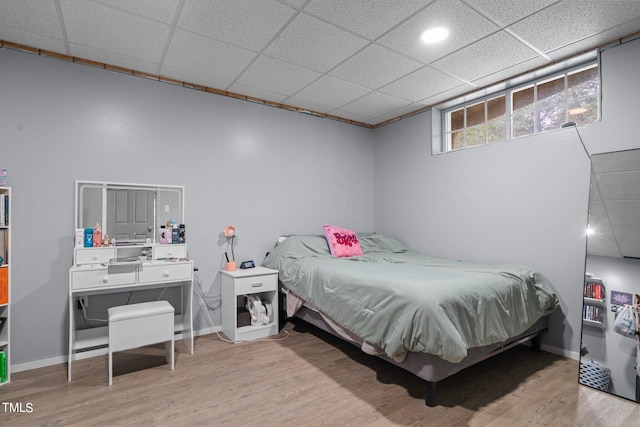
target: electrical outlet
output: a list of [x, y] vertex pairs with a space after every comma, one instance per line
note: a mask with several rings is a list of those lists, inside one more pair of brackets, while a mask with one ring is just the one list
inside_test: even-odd
[[80, 311], [84, 305], [85, 308], [89, 307], [88, 306], [88, 296], [80, 296], [82, 297], [78, 297], [78, 300], [77, 307]]

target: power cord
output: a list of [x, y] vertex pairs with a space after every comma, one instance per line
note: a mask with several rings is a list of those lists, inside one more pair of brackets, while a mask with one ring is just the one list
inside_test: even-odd
[[561, 123], [561, 128], [574, 127], [581, 143], [585, 152], [589, 159], [591, 159], [591, 156], [587, 149], [585, 144], [584, 143], [580, 133], [577, 126], [576, 122], [570, 121], [571, 122], [566, 122], [562, 124]]
[[83, 318], [85, 321], [85, 325], [89, 327], [92, 327], [86, 322], [91, 321], [100, 322], [104, 323], [108, 323], [108, 319], [89, 318], [87, 315], [86, 308], [84, 304], [84, 300], [81, 298], [79, 298], [78, 301], [81, 307], [82, 315], [83, 313]]
[[[212, 296], [207, 296], [202, 288], [200, 280], [197, 274], [194, 273], [194, 281], [196, 286], [194, 286], [193, 293], [198, 297], [202, 304], [205, 308], [206, 317], [208, 320], [211, 327], [215, 328], [216, 326], [211, 317], [210, 311], [214, 311], [221, 307], [221, 294], [216, 294]], [[210, 302], [206, 301], [208, 297], [212, 301]]]
[[238, 343], [247, 343], [260, 342], [277, 341], [281, 341], [287, 339], [290, 335], [288, 331], [281, 331], [278, 335], [284, 332], [285, 335], [283, 337], [275, 336], [251, 340], [246, 340], [232, 341], [221, 335], [220, 332], [215, 332], [220, 341], [237, 344]]

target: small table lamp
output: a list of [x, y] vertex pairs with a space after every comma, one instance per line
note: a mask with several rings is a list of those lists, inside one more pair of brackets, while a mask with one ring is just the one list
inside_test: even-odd
[[[233, 241], [235, 236], [236, 228], [230, 225], [224, 229], [224, 234], [227, 239], [227, 251], [225, 251], [225, 256], [227, 261], [226, 263], [225, 270], [230, 271], [234, 271], [237, 269], [237, 265], [235, 261], [235, 258], [233, 246]], [[231, 260], [229, 259], [228, 252], [229, 246], [231, 250]]]

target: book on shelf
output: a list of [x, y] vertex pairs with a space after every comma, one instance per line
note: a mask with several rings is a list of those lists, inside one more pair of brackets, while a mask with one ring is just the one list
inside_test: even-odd
[[9, 271], [7, 266], [3, 266], [5, 267], [0, 267], [0, 304], [7, 304], [9, 299], [8, 278]]
[[7, 251], [8, 247], [8, 230], [0, 228], [0, 258], [2, 258], [0, 261], [0, 266], [2, 266], [8, 264], [8, 255]]
[[597, 299], [600, 300], [604, 299], [604, 290], [603, 285], [595, 283], [591, 283], [587, 282], [584, 286], [583, 296], [587, 298]]
[[9, 225], [9, 194], [0, 194], [0, 226], [5, 227]]
[[8, 196], [5, 194], [0, 194], [0, 226], [4, 227], [8, 225]]
[[7, 381], [7, 355], [6, 351], [0, 351], [0, 383], [3, 383]]
[[602, 322], [602, 311], [599, 307], [587, 305], [583, 305], [583, 319], [595, 322]]

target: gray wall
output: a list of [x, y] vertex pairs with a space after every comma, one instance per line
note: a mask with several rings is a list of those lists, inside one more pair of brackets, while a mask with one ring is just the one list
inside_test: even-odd
[[[376, 144], [376, 230], [381, 233], [393, 234], [408, 245], [428, 254], [457, 259], [522, 263], [536, 267], [553, 282], [560, 299], [560, 309], [552, 317], [551, 329], [542, 342], [546, 347], [577, 359], [581, 332], [582, 289], [584, 270], [590, 163], [574, 127], [503, 143], [439, 155], [430, 155], [430, 115], [426, 113], [381, 128], [374, 136]], [[591, 154], [640, 147], [635, 124], [640, 113], [640, 87], [637, 72], [640, 67], [640, 40], [603, 51], [601, 64], [603, 100], [601, 121], [578, 128], [584, 142]]]
[[[187, 238], [189, 254], [199, 268], [198, 277], [205, 291], [212, 296], [220, 292], [219, 273], [226, 243], [218, 237], [229, 223], [237, 227], [236, 259], [252, 259], [259, 263], [281, 233], [321, 233], [323, 223], [333, 223], [359, 230], [374, 230], [374, 150], [369, 129], [224, 97], [149, 80], [11, 50], [0, 50], [0, 167], [8, 169], [8, 183], [13, 188], [12, 249], [12, 364], [24, 368], [63, 361], [67, 351], [67, 314], [68, 270], [72, 262], [75, 180], [96, 180], [185, 186]], [[195, 329], [207, 329], [212, 325], [198, 306]], [[211, 313], [215, 325], [220, 325], [219, 311]]]

